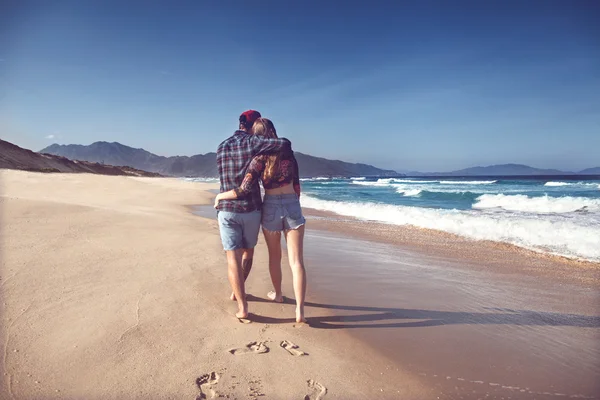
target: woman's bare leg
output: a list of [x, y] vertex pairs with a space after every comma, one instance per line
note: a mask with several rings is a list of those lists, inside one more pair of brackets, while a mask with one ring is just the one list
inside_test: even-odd
[[269, 270], [274, 289], [274, 292], [270, 292], [267, 296], [270, 299], [276, 302], [283, 302], [282, 289], [282, 283], [281, 260], [282, 255], [281, 250], [281, 232], [274, 232], [263, 229], [263, 233], [267, 244], [269, 255]]
[[289, 261], [293, 276], [293, 283], [296, 300], [296, 322], [306, 322], [304, 315], [304, 305], [306, 289], [306, 272], [304, 267], [303, 254], [303, 242], [305, 229], [304, 225], [294, 230], [289, 230], [285, 232]]

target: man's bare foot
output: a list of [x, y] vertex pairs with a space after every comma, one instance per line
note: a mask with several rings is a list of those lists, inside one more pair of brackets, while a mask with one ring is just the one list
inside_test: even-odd
[[267, 294], [267, 296], [268, 298], [273, 301], [279, 303], [283, 303], [284, 301], [282, 294], [276, 295], [278, 294], [274, 291], [272, 291]]
[[248, 306], [247, 302], [244, 301], [243, 304], [239, 305], [239, 309], [237, 313], [235, 315], [237, 318], [241, 320], [249, 318], [248, 317]]

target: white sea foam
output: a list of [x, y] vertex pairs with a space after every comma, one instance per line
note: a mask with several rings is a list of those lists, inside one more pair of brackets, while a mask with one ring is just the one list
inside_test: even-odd
[[459, 185], [486, 185], [493, 184], [497, 182], [497, 180], [485, 181], [459, 181], [450, 180], [446, 181], [439, 181], [440, 184]]
[[584, 215], [571, 215], [567, 218], [561, 214], [550, 214], [542, 218], [538, 215], [533, 214], [498, 212], [491, 210], [468, 210], [462, 211], [354, 202], [327, 201], [314, 198], [309, 195], [302, 195], [302, 206], [333, 212], [341, 215], [352, 216], [362, 219], [400, 225], [411, 225], [424, 228], [440, 230], [479, 240], [488, 240], [506, 242], [531, 249], [571, 257], [600, 261], [600, 224], [597, 219], [591, 219]]
[[546, 182], [544, 186], [554, 187], [565, 186], [572, 185], [572, 183], [562, 182]]
[[396, 191], [397, 193], [402, 194], [406, 197], [415, 197], [420, 195], [422, 191], [421, 189], [411, 189], [397, 188]]
[[600, 190], [600, 185], [596, 182], [554, 182], [550, 181], [545, 183], [544, 186], [551, 187], [573, 186], [595, 187], [599, 188]]
[[448, 186], [444, 187], [437, 184], [437, 181], [432, 181], [435, 183], [417, 183], [413, 184], [403, 183], [395, 183], [386, 181], [382, 182], [380, 180], [376, 181], [351, 181], [352, 184], [357, 185], [375, 187], [384, 187], [395, 188], [397, 193], [403, 194], [406, 196], [415, 196], [418, 194], [406, 194], [407, 192], [412, 190], [420, 195], [423, 191], [427, 191], [431, 193], [456, 193], [460, 194], [468, 192], [481, 193], [487, 193], [489, 190], [461, 187], [462, 188], [452, 188]]
[[356, 180], [364, 180], [367, 178], [363, 177], [353, 177], [349, 179]]
[[488, 185], [493, 184], [497, 182], [497, 180], [479, 181], [469, 181], [447, 180], [422, 180], [406, 179], [386, 178], [382, 178], [377, 181], [379, 183], [398, 183], [421, 184], [435, 184], [458, 185]]
[[535, 213], [567, 213], [580, 210], [593, 211], [600, 211], [600, 199], [595, 199], [580, 197], [572, 197], [568, 196], [560, 197], [553, 197], [545, 196], [535, 197], [519, 194], [515, 195], [493, 194], [483, 194], [477, 198], [472, 207], [478, 209], [500, 208], [505, 210]]
[[352, 184], [356, 185], [369, 186], [373, 186], [382, 187], [393, 186], [389, 183], [383, 182], [376, 181], [378, 182], [368, 181], [354, 180], [353, 182], [352, 180]]
[[326, 177], [313, 177], [311, 178], [300, 178], [300, 181], [316, 181], [329, 180], [332, 178]]
[[438, 181], [436, 180], [422, 180], [402, 179], [398, 179], [392, 178], [390, 179], [379, 179], [378, 182], [391, 183], [410, 183], [415, 184], [434, 183], [438, 183]]
[[436, 183], [439, 181], [435, 180], [420, 180], [408, 179], [388, 178], [381, 178], [376, 182], [385, 183]]

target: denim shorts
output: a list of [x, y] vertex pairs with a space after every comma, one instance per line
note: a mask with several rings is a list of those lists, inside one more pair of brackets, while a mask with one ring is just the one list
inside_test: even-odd
[[297, 229], [301, 226], [305, 224], [305, 219], [302, 214], [302, 211], [297, 194], [284, 194], [282, 195], [265, 195], [263, 202], [262, 215], [262, 224], [263, 228], [269, 231], [276, 232], [293, 229]]
[[257, 210], [249, 213], [238, 213], [222, 211], [218, 211], [218, 219], [220, 234], [224, 250], [250, 249], [255, 247], [257, 243], [260, 228], [261, 218], [261, 212]]

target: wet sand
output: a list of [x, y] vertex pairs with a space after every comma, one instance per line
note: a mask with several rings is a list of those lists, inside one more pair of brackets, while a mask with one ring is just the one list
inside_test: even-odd
[[[476, 242], [432, 231], [367, 223], [305, 209], [308, 216], [305, 257], [309, 278], [307, 313], [312, 327], [319, 330], [348, 332], [388, 358], [390, 362], [422, 377], [440, 398], [503, 398], [507, 399], [600, 398], [600, 329], [598, 265], [548, 256], [492, 242]], [[210, 218], [214, 211], [208, 207], [195, 209], [201, 215]]]
[[346, 236], [313, 230], [307, 237], [306, 248], [307, 265], [311, 274], [311, 290], [327, 308], [335, 310], [335, 316], [317, 319], [313, 324], [314, 328], [347, 330], [398, 364], [426, 378], [444, 398], [517, 398], [532, 399], [561, 397], [580, 398], [599, 398], [600, 392], [600, 320], [598, 314], [598, 288], [585, 285], [558, 283], [551, 279], [470, 269], [458, 266], [456, 261], [405, 250], [396, 245], [353, 239]]

